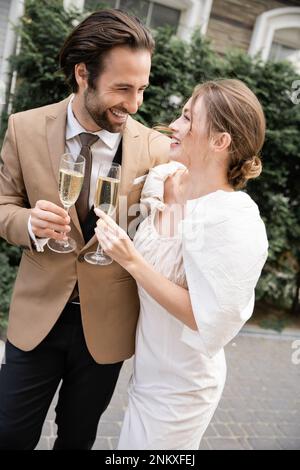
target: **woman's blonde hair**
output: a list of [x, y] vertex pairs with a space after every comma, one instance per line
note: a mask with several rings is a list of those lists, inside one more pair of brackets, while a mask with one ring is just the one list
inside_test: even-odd
[[254, 93], [241, 81], [234, 79], [222, 79], [214, 81], [209, 81], [195, 87], [192, 97], [192, 109], [200, 95], [203, 97], [208, 127], [207, 131], [209, 137], [215, 132], [226, 132], [230, 134], [231, 138], [231, 143], [229, 147], [229, 153], [230, 157], [227, 176], [229, 182], [233, 188], [238, 189], [243, 188], [246, 184], [248, 180], [259, 176], [262, 170], [261, 160], [259, 154], [264, 142], [265, 136], [265, 116], [261, 105]]

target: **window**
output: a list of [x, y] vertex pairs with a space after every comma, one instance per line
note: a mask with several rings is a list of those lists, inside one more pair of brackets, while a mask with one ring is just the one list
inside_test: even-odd
[[274, 60], [288, 60], [294, 63], [299, 70], [300, 64], [300, 28], [284, 28], [276, 31], [273, 37], [273, 41], [270, 50], [269, 59]]
[[99, 9], [100, 8], [115, 8], [116, 6], [116, 0], [85, 0], [84, 5], [85, 10], [90, 11], [95, 11]]
[[178, 27], [181, 13], [181, 10], [167, 6], [157, 2], [150, 0], [85, 0], [85, 10], [93, 11], [101, 7], [105, 6], [113, 8], [120, 8], [138, 17], [148, 26], [152, 28], [169, 25], [174, 29], [175, 33]]
[[153, 3], [152, 14], [150, 20], [150, 27], [155, 28], [162, 26], [169, 25], [174, 28], [174, 30], [176, 33], [179, 23], [181, 11], [173, 8], [167, 7], [161, 4]]
[[120, 9], [124, 10], [136, 16], [145, 23], [147, 23], [147, 20], [149, 8], [149, 3], [151, 3], [147, 0], [142, 0], [138, 1], [134, 0], [120, 0]]
[[297, 52], [297, 50], [291, 47], [275, 42], [272, 43], [269, 59], [278, 61], [279, 60], [287, 60]]
[[249, 55], [255, 55], [259, 52], [263, 60], [280, 60], [285, 59], [289, 60], [295, 64], [298, 69], [300, 65], [299, 57], [300, 53], [300, 7], [287, 7], [285, 8], [279, 8], [267, 11], [263, 13], [257, 18], [253, 33], [249, 50]]

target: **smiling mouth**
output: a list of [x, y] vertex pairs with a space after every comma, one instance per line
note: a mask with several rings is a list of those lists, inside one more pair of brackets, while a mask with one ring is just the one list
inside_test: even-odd
[[180, 141], [177, 139], [173, 137], [171, 139], [171, 146], [180, 145]]
[[121, 111], [115, 109], [111, 109], [110, 107], [110, 112], [112, 113], [114, 117], [118, 118], [120, 120], [125, 121], [127, 119], [128, 113], [125, 113]]

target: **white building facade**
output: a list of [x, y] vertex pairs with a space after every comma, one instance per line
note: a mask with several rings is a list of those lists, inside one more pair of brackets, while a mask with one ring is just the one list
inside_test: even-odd
[[19, 18], [23, 15], [24, 7], [23, 0], [0, 0], [0, 115], [6, 104], [7, 95], [12, 83], [12, 78], [10, 72], [9, 58], [16, 50], [17, 39], [14, 27], [18, 22]]

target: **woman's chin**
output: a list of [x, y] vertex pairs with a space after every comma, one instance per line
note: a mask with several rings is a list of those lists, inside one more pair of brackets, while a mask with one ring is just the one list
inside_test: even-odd
[[184, 163], [183, 159], [184, 160], [181, 155], [177, 153], [176, 155], [176, 153], [171, 151], [169, 155], [170, 162], [171, 161], [175, 161], [181, 163], [183, 163], [184, 165]]

